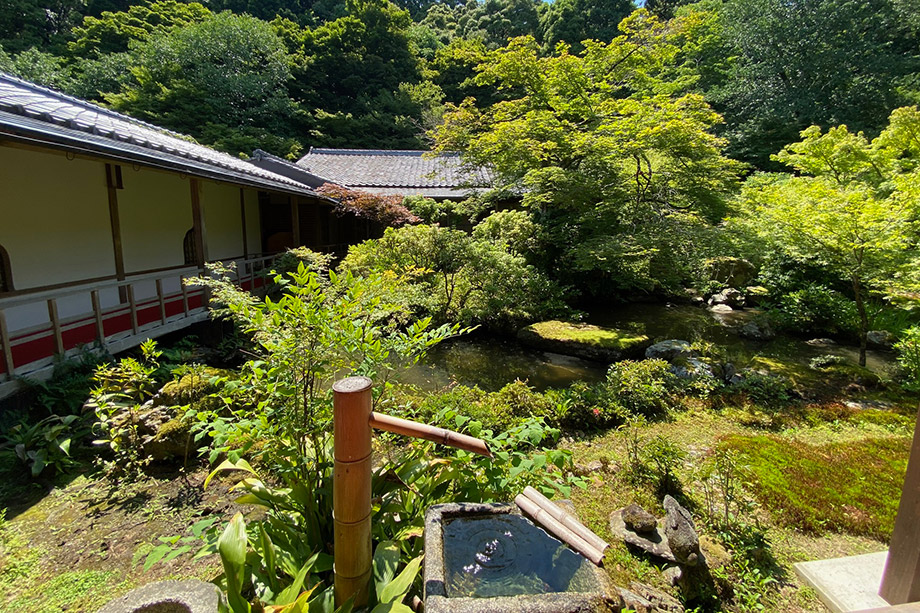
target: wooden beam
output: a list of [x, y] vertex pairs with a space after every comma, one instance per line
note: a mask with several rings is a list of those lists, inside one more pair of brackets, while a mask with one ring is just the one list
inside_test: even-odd
[[920, 600], [920, 413], [918, 413], [915, 429], [898, 511], [892, 535], [887, 559], [879, 592], [880, 596], [893, 606]]
[[105, 338], [104, 325], [98, 290], [93, 290], [91, 293], [91, 298], [93, 310], [95, 318], [96, 334], [98, 342], [103, 346], [105, 343]]
[[9, 333], [4, 312], [0, 309], [0, 345], [2, 345], [2, 351], [7, 377], [13, 379], [15, 372], [15, 366], [13, 361], [12, 350]]
[[164, 293], [162, 283], [162, 279], [157, 279], [155, 282], [159, 306], [161, 324], [166, 325], [166, 314]]
[[289, 195], [289, 201], [291, 209], [293, 246], [295, 248], [301, 246], [300, 226], [299, 201], [294, 197]]
[[127, 293], [130, 310], [130, 316], [132, 331], [135, 336], [139, 331], [137, 307], [135, 298], [133, 285], [127, 285]]
[[[122, 237], [121, 233], [119, 209], [117, 195], [118, 184], [116, 168], [113, 164], [106, 163], [105, 168], [106, 182], [108, 197], [108, 201], [113, 248], [115, 268], [116, 273], [115, 278], [120, 281], [125, 280], [125, 270]], [[126, 300], [123, 288], [119, 288], [119, 298], [122, 303]]]
[[61, 327], [58, 312], [56, 299], [52, 298], [47, 300], [47, 304], [50, 322], [52, 326], [54, 340], [55, 354], [63, 354], [64, 350]]
[[205, 222], [200, 199], [200, 182], [193, 178], [190, 182], [191, 197], [196, 255], [196, 264], [202, 269], [205, 263], [209, 260], [208, 254]]
[[249, 254], [248, 243], [247, 226], [245, 200], [245, 192], [244, 188], [240, 188], [240, 207], [242, 226], [242, 230], [243, 252], [244, 258], [248, 258]]

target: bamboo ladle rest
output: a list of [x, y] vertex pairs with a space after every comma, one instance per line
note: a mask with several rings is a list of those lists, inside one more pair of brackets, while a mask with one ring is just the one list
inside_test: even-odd
[[366, 605], [368, 597], [368, 588], [372, 570], [371, 516], [372, 447], [372, 428], [432, 441], [492, 458], [488, 445], [480, 439], [432, 426], [372, 412], [372, 380], [366, 377], [347, 377], [333, 384], [334, 400], [334, 462], [333, 485], [334, 552], [334, 584], [335, 602], [337, 607], [353, 597], [355, 607]]

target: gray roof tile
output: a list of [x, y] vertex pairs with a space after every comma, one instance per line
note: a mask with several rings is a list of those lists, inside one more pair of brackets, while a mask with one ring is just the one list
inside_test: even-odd
[[436, 194], [440, 197], [455, 197], [464, 193], [487, 187], [490, 183], [490, 176], [486, 169], [467, 170], [458, 154], [443, 154], [435, 156], [424, 156], [429, 152], [413, 150], [312, 149], [298, 161], [297, 165], [312, 173], [328, 177], [336, 182], [346, 186], [373, 192], [408, 194], [423, 193]]
[[181, 135], [93, 104], [0, 72], [0, 134], [40, 141], [67, 149], [89, 151], [172, 169], [194, 175], [291, 193], [315, 195], [306, 185], [290, 178], [259, 167], [246, 161], [192, 142]]

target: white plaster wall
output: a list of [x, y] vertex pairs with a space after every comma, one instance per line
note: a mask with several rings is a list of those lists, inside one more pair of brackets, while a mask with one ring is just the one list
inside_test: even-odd
[[0, 242], [9, 253], [14, 289], [20, 290], [105, 276], [114, 275], [115, 269], [104, 163], [80, 159], [68, 160], [63, 153], [41, 152], [0, 145]]
[[123, 189], [117, 190], [122, 242], [126, 274], [184, 265], [183, 239], [193, 224], [190, 181], [177, 174], [142, 168], [136, 171], [130, 166], [122, 166]]
[[[201, 202], [208, 247], [208, 258], [214, 260], [237, 257], [243, 254], [242, 220], [240, 202], [240, 187], [232, 185], [207, 181], [201, 181]], [[249, 221], [247, 216], [247, 226]]]
[[260, 253], [262, 249], [261, 241], [260, 214], [258, 200], [258, 191], [251, 189], [244, 189], [245, 198], [246, 226], [249, 255]]

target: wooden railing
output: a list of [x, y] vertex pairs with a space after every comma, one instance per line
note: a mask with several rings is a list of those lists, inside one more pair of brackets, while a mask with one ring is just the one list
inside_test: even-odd
[[[22, 292], [0, 299], [0, 398], [4, 395], [2, 387], [17, 377], [30, 374], [53, 365], [56, 356], [71, 356], [89, 346], [115, 353], [137, 345], [145, 339], [175, 331], [207, 318], [207, 301], [204, 289], [186, 286], [183, 280], [203, 274], [198, 267], [183, 267], [132, 275], [122, 281], [113, 279], [81, 283], [50, 289]], [[277, 255], [260, 255], [253, 257], [223, 260], [236, 263], [236, 282], [246, 290], [256, 291], [265, 286], [264, 275]], [[61, 317], [62, 304], [68, 313]]]

